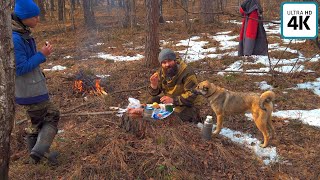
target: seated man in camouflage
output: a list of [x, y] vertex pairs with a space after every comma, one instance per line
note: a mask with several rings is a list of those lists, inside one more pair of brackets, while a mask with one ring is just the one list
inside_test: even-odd
[[168, 49], [163, 49], [160, 53], [158, 59], [162, 67], [150, 77], [150, 85], [148, 89], [149, 93], [152, 97], [148, 101], [148, 103], [156, 102], [166, 104], [174, 104], [174, 111], [182, 121], [195, 122], [200, 122], [199, 107], [201, 103], [199, 95], [192, 93], [192, 89], [196, 87], [198, 83], [196, 76], [193, 70], [185, 63], [181, 61], [176, 59], [176, 55], [172, 50]]

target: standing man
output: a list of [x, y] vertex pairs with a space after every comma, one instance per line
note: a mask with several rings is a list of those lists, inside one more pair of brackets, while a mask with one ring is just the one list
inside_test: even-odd
[[[197, 78], [193, 70], [185, 63], [181, 61], [176, 59], [176, 55], [172, 50], [168, 49], [163, 49], [160, 53], [158, 59], [162, 67], [150, 77], [150, 85], [148, 89], [149, 93], [152, 97], [148, 101], [148, 103], [157, 102], [157, 103], [172, 104], [174, 105], [174, 112], [179, 116], [182, 121], [195, 122], [200, 122], [199, 107], [201, 104], [200, 96], [193, 93], [192, 94], [192, 90], [198, 85]], [[162, 92], [163, 96], [159, 96]]]
[[37, 51], [35, 41], [31, 33], [30, 28], [35, 28], [39, 21], [40, 8], [31, 0], [16, 0], [14, 11], [12, 15], [12, 20], [13, 38], [15, 58], [16, 70], [15, 95], [16, 103], [24, 106], [28, 115], [31, 120], [31, 126], [27, 131], [27, 144], [30, 156], [37, 164], [44, 156], [48, 157], [47, 154], [57, 132], [57, 127], [60, 116], [60, 112], [49, 99], [48, 90], [46, 84], [46, 80], [39, 66], [40, 64], [45, 62], [47, 57], [52, 53], [53, 48], [51, 44], [47, 42], [46, 45], [42, 46], [40, 51]]

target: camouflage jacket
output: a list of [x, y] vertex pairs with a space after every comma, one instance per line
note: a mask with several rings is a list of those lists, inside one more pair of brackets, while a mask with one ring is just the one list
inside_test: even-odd
[[200, 96], [193, 93], [192, 94], [192, 89], [196, 87], [198, 83], [197, 78], [192, 68], [191, 68], [185, 63], [181, 61], [177, 60], [178, 66], [178, 73], [172, 78], [168, 78], [165, 74], [163, 69], [161, 68], [156, 72], [158, 72], [160, 76], [158, 85], [157, 89], [153, 89], [150, 85], [148, 89], [150, 95], [155, 96], [159, 95], [159, 94], [163, 93], [163, 95], [171, 97], [174, 100], [173, 105], [175, 106], [175, 110], [176, 112], [180, 112], [186, 107], [199, 106], [201, 105], [201, 101]]

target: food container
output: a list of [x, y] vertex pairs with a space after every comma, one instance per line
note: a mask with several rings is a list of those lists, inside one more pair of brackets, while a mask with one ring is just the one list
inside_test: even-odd
[[150, 118], [152, 117], [152, 115], [154, 108], [153, 108], [150, 106], [146, 106], [144, 109], [143, 117]]

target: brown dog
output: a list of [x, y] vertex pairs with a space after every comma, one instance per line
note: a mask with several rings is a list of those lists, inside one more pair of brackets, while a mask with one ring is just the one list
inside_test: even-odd
[[223, 88], [216, 86], [208, 81], [204, 81], [199, 83], [195, 90], [197, 92], [201, 94], [208, 99], [211, 107], [215, 113], [217, 117], [217, 123], [216, 130], [212, 133], [215, 135], [219, 134], [221, 130], [224, 116], [230, 114], [235, 114], [244, 113], [247, 111], [251, 111], [255, 123], [258, 128], [262, 133], [264, 138], [264, 142], [259, 146], [263, 147], [267, 147], [270, 137], [269, 131], [271, 134], [271, 136], [274, 136], [274, 128], [271, 119], [272, 119], [273, 103], [275, 96], [274, 92], [270, 91], [267, 91], [260, 95], [260, 96], [254, 93], [245, 93], [235, 92], [229, 91]]

